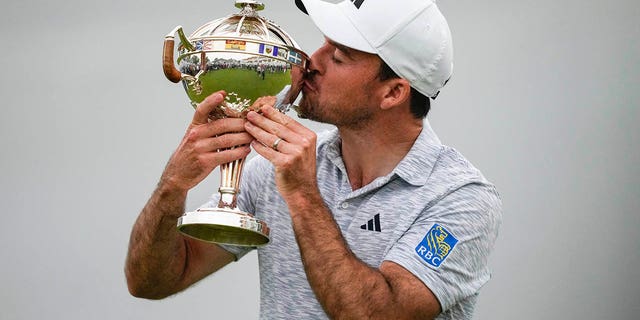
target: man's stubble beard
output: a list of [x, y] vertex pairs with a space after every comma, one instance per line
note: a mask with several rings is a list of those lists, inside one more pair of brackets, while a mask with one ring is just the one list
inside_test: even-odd
[[362, 108], [359, 110], [351, 110], [347, 108], [342, 108], [338, 106], [322, 108], [318, 99], [313, 99], [309, 96], [303, 94], [301, 101], [297, 109], [298, 117], [322, 123], [330, 124], [338, 127], [342, 127], [354, 129], [360, 129], [366, 126], [374, 116], [367, 108]]

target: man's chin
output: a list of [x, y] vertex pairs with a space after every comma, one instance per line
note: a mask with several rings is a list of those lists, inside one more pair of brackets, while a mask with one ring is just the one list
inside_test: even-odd
[[295, 106], [294, 109], [297, 113], [297, 116], [302, 119], [312, 120], [316, 122], [330, 124], [334, 124], [321, 113], [320, 114], [320, 109], [319, 105], [308, 96], [303, 95], [300, 101], [299, 105]]
[[301, 119], [308, 119], [308, 117], [307, 115], [301, 106], [297, 105], [294, 105], [293, 108], [296, 112], [297, 113], [297, 117]]
[[307, 100], [308, 98], [309, 97], [303, 94], [301, 99], [299, 105], [294, 106], [294, 110], [297, 112], [297, 116], [302, 119], [307, 119], [314, 120], [310, 115], [309, 108], [310, 104]]

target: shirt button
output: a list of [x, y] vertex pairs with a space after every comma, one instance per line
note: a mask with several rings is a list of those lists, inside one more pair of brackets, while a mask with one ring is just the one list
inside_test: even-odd
[[341, 208], [343, 209], [347, 209], [349, 206], [350, 205], [346, 202], [344, 202], [341, 204]]

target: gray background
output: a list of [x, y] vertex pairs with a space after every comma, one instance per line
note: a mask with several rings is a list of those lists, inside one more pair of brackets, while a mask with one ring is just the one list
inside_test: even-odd
[[[210, 319], [253, 319], [258, 313], [257, 261], [255, 253], [181, 294], [161, 301], [146, 301], [129, 297], [124, 280], [123, 267], [130, 229], [192, 115], [182, 88], [165, 80], [160, 67], [162, 38], [178, 23], [188, 32], [212, 19], [234, 12], [233, 1], [67, 1], [25, 0], [1, 4], [0, 19], [2, 34], [0, 93], [2, 108], [0, 131], [0, 194], [4, 211], [0, 232], [0, 319]], [[640, 310], [639, 163], [639, 108], [640, 6], [634, 1], [499, 1], [441, 0], [439, 5], [451, 24], [456, 55], [454, 77], [434, 105], [430, 118], [442, 141], [460, 150], [498, 186], [504, 199], [504, 222], [491, 264], [495, 275], [482, 291], [476, 319], [637, 319]], [[312, 53], [321, 43], [321, 35], [290, 1], [266, 1], [268, 10], [262, 14], [278, 22], [295, 37], [305, 50]], [[189, 195], [190, 209], [202, 203], [217, 187], [217, 171]]]

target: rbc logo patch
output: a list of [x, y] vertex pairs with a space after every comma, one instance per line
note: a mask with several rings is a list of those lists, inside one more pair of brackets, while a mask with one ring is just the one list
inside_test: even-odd
[[415, 249], [416, 253], [426, 262], [433, 267], [438, 268], [454, 248], [458, 241], [454, 236], [443, 227], [437, 224], [435, 224], [427, 233], [424, 238]]

